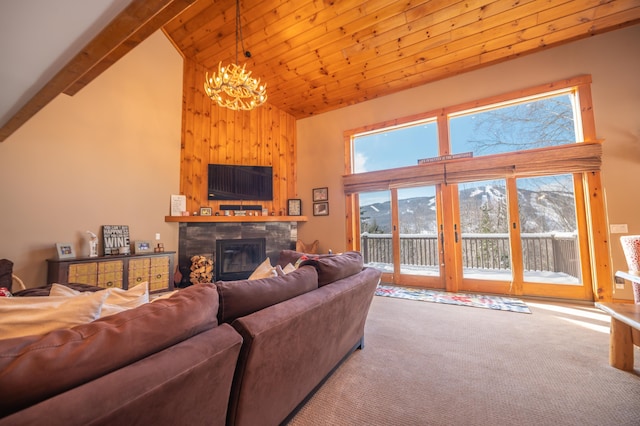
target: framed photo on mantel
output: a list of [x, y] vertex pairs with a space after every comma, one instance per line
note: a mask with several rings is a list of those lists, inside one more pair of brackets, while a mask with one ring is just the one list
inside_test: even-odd
[[202, 216], [212, 216], [212, 207], [200, 207], [199, 211], [199, 215]]
[[299, 199], [289, 199], [288, 202], [287, 216], [301, 216], [302, 213], [301, 208], [301, 200]]

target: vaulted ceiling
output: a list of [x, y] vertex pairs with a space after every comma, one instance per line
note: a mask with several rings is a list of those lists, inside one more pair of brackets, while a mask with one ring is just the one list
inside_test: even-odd
[[[268, 102], [298, 118], [330, 111], [558, 45], [640, 22], [640, 0], [361, 0], [240, 0], [240, 7], [244, 50], [250, 51], [251, 57], [245, 59], [241, 45], [238, 61], [267, 84]], [[0, 142], [55, 96], [62, 92], [72, 95], [160, 27], [183, 54], [211, 70], [217, 69], [218, 63], [236, 62], [236, 0], [133, 0], [129, 6], [53, 78], [44, 93], [38, 93], [0, 129]]]

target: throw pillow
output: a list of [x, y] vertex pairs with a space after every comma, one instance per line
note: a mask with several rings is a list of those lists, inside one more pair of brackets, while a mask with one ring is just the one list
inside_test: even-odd
[[361, 252], [351, 251], [336, 255], [322, 255], [310, 258], [301, 262], [300, 267], [307, 265], [311, 265], [315, 267], [318, 273], [318, 286], [320, 287], [333, 282], [351, 276], [363, 270], [363, 260]]
[[309, 254], [318, 254], [319, 240], [315, 240], [313, 243], [305, 244], [302, 240], [298, 239], [296, 243], [296, 251]]
[[276, 271], [279, 276], [283, 276], [287, 274], [296, 270], [297, 268], [290, 263], [289, 263], [283, 267], [280, 265], [276, 265], [275, 270], [276, 268]]
[[267, 257], [254, 271], [250, 276], [248, 280], [253, 280], [272, 277], [277, 276], [277, 273], [275, 269], [271, 264], [269, 258]]
[[[144, 282], [127, 290], [116, 288], [112, 288], [105, 290], [107, 294], [100, 316], [101, 318], [107, 316], [129, 309], [135, 308], [149, 302], [148, 282]], [[75, 290], [63, 285], [53, 283], [50, 292], [50, 296], [81, 296], [86, 297], [92, 293]]]
[[107, 292], [96, 292], [84, 297], [70, 297], [66, 296], [46, 297], [22, 297], [0, 298], [0, 336], [4, 339], [43, 334], [58, 329], [71, 327], [92, 322], [100, 317], [102, 305], [107, 296]]
[[[50, 295], [50, 291], [53, 284], [48, 284], [48, 285], [31, 288], [23, 289], [25, 290], [14, 291], [13, 294], [16, 297], [48, 296]], [[75, 290], [92, 292], [105, 290], [105, 288], [87, 284], [73, 283], [65, 283], [64, 285]]]

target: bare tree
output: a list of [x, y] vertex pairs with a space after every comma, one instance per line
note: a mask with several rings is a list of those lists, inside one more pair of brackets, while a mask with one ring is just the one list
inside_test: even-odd
[[505, 152], [560, 145], [575, 142], [575, 132], [573, 110], [569, 96], [558, 96], [504, 107], [481, 112], [477, 114], [474, 127], [474, 138], [467, 141], [476, 153], [486, 153]]

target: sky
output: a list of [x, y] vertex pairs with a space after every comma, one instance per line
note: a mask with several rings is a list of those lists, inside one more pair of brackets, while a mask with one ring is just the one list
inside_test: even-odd
[[[558, 131], [545, 136], [556, 137], [560, 140], [570, 138], [578, 139], [571, 132], [574, 124], [565, 120], [557, 120], [563, 113], [572, 118], [573, 97], [566, 93], [554, 97], [541, 100], [530, 100], [513, 105], [503, 106], [500, 110], [506, 118], [497, 125], [485, 126], [485, 134], [479, 133], [476, 121], [481, 119], [487, 111], [478, 111], [458, 115], [449, 118], [451, 147], [451, 154], [474, 151], [474, 145], [468, 142], [475, 139], [499, 137], [509, 140], [516, 140], [531, 137], [540, 126], [540, 122], [556, 124]], [[420, 159], [439, 157], [436, 117], [419, 122], [409, 127], [402, 127], [382, 133], [374, 133], [357, 137], [354, 142], [354, 172], [359, 173], [416, 165]], [[379, 202], [389, 201], [390, 196], [388, 190], [374, 193], [360, 193], [360, 205], [367, 205]], [[406, 198], [435, 195], [435, 187], [431, 186], [427, 188], [405, 189], [402, 194]], [[515, 148], [508, 145], [498, 145], [487, 149], [481, 153], [473, 152], [475, 156], [511, 151]], [[519, 121], [509, 121], [510, 116], [519, 117]]]

